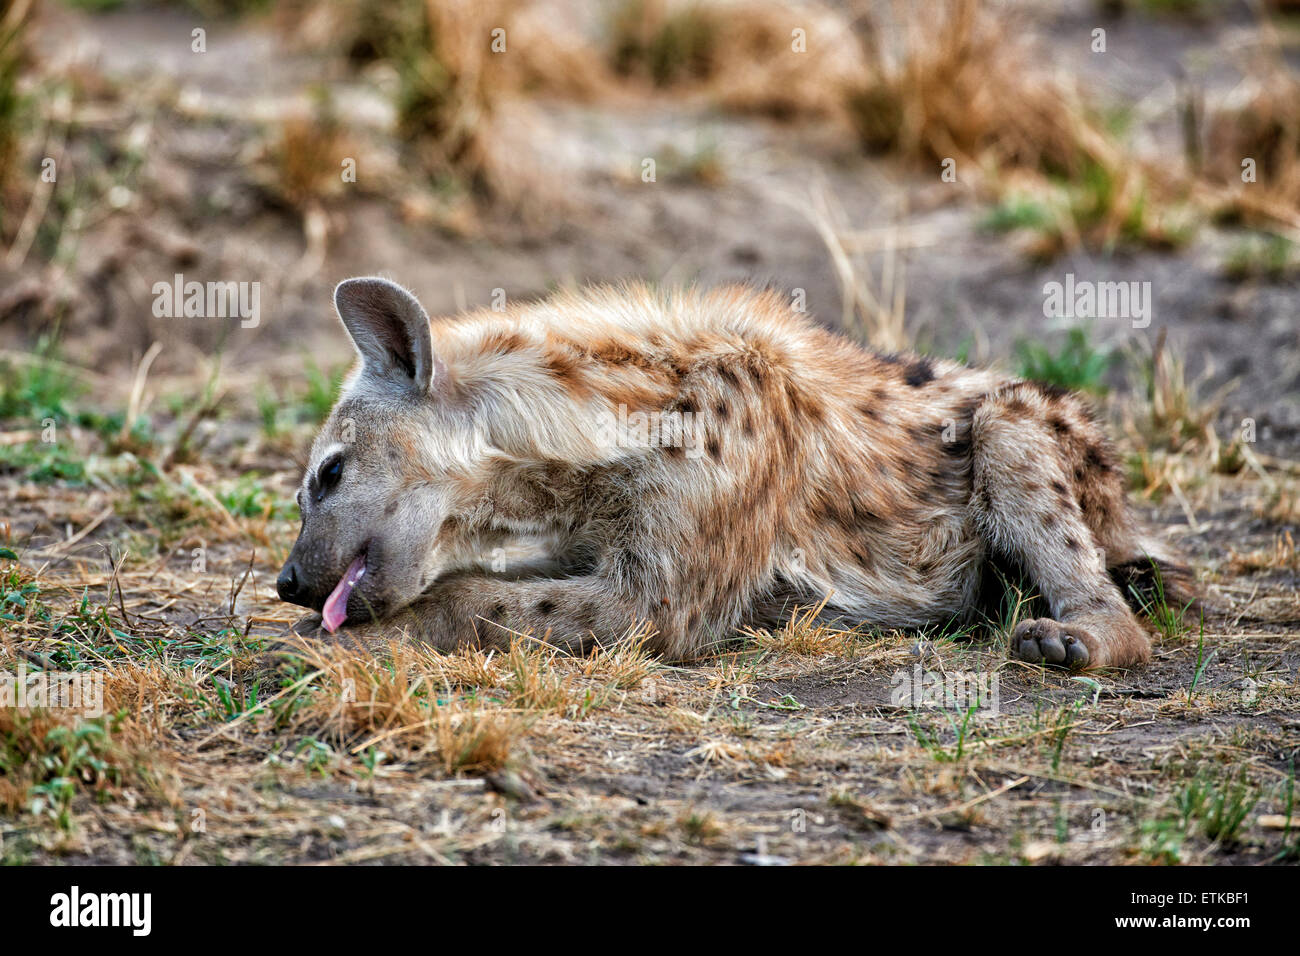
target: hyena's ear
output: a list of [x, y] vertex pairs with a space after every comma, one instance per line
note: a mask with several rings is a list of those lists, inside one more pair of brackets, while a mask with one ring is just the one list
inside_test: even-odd
[[337, 286], [334, 296], [336, 309], [363, 360], [363, 375], [427, 393], [445, 373], [445, 368], [433, 353], [428, 316], [416, 298], [400, 286], [381, 277], [347, 279]]

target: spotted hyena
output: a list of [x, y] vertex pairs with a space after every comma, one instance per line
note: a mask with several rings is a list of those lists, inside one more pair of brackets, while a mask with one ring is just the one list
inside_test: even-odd
[[400, 635], [442, 648], [500, 642], [525, 629], [577, 650], [649, 623], [654, 649], [676, 659], [690, 656], [751, 626], [771, 626], [799, 607], [827, 601], [823, 616], [893, 628], [922, 628], [967, 620], [975, 613], [982, 581], [995, 564], [1017, 568], [1043, 598], [1051, 616], [1020, 622], [1011, 637], [1011, 653], [1022, 660], [1074, 667], [1129, 666], [1148, 660], [1151, 644], [1120, 590], [1160, 566], [1171, 591], [1187, 574], [1143, 542], [1125, 501], [1123, 474], [1106, 438], [1081, 397], [1055, 387], [918, 355], [872, 353], [806, 320], [779, 293], [742, 287], [668, 292], [639, 284], [559, 294], [543, 302], [431, 321], [412, 294], [384, 279], [360, 278], [341, 283], [334, 303], [361, 357], [315, 443], [298, 496], [304, 524], [276, 584], [282, 599], [320, 611], [297, 626], [378, 646]]

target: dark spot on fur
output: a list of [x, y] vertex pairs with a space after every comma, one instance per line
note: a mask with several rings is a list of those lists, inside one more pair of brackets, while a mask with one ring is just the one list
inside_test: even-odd
[[396, 511], [400, 502], [395, 499], [387, 504], [384, 511], [385, 517], [391, 517]]
[[859, 404], [856, 409], [864, 416], [872, 420], [878, 420], [879, 416], [876, 410], [872, 407], [865, 404]]
[[615, 365], [630, 365], [645, 368], [651, 365], [649, 358], [643, 352], [631, 350], [620, 342], [611, 340], [597, 343], [586, 349], [587, 353], [593, 360]]
[[715, 414], [724, 421], [728, 419], [729, 415], [729, 410], [727, 405], [723, 402], [717, 402], [714, 408]]
[[816, 396], [802, 391], [791, 382], [786, 381], [786, 395], [792, 414], [798, 417], [805, 417], [817, 422], [822, 421], [825, 413], [824, 406]]
[[784, 417], [779, 414], [773, 417], [773, 425], [780, 436], [784, 439], [786, 435], [790, 432], [790, 422]]
[[575, 384], [578, 370], [578, 363], [574, 358], [566, 354], [553, 353], [547, 357], [546, 370], [554, 377], [567, 385]]
[[878, 524], [880, 520], [878, 516], [851, 496], [846, 503], [836, 500], [821, 499], [816, 508], [817, 517], [828, 523], [833, 523], [852, 533], [856, 533], [868, 527]]
[[934, 380], [935, 376], [931, 360], [921, 356], [909, 365], [905, 373], [905, 383], [914, 388], [919, 388]]
[[707, 451], [710, 457], [716, 461], [720, 460], [721, 454], [721, 445], [719, 439], [715, 436], [710, 436], [706, 443]]
[[740, 384], [734, 371], [729, 366], [719, 366], [718, 371], [719, 376], [730, 386], [734, 388]]
[[544, 599], [537, 604], [537, 614], [544, 616], [548, 616], [555, 610], [556, 606], [552, 600], [548, 599]]
[[1095, 444], [1091, 444], [1085, 450], [1085, 461], [1088, 466], [1103, 471], [1109, 471], [1114, 468], [1104, 448]]
[[1051, 484], [1052, 490], [1059, 495], [1063, 495], [1066, 494], [1066, 488], [1063, 482], [1055, 479]]
[[1070, 433], [1070, 426], [1066, 421], [1058, 416], [1053, 416], [1049, 418], [1049, 424], [1054, 431], [1059, 436], [1064, 436]]
[[1081, 546], [1077, 539], [1071, 537], [1067, 537], [1064, 542], [1065, 547], [1071, 551], [1080, 551]]

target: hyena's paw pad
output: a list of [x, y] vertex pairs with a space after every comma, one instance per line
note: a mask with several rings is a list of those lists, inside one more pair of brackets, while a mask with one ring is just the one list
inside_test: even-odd
[[1084, 632], [1077, 628], [1069, 627], [1051, 619], [1043, 618], [1022, 621], [1016, 626], [1011, 639], [1011, 652], [1013, 657], [1026, 662], [1079, 670], [1087, 667], [1091, 656], [1085, 640]]

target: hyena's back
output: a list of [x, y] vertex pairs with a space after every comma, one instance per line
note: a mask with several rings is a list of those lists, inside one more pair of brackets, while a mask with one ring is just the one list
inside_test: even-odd
[[[1130, 520], [1119, 470], [1104, 435], [1079, 397], [1055, 389], [916, 355], [873, 355], [810, 323], [776, 293], [737, 289], [666, 294], [638, 286], [571, 294], [503, 313], [482, 311], [433, 325], [433, 349], [446, 363], [451, 401], [472, 410], [490, 445], [508, 450], [512, 463], [495, 467], [487, 481], [495, 530], [554, 534], [569, 588], [505, 595], [480, 581], [496, 597], [475, 604], [477, 618], [545, 629], [572, 641], [621, 619], [649, 619], [666, 654], [684, 657], [794, 606], [823, 600], [847, 619], [903, 628], [943, 623], [970, 615], [987, 559], [995, 556], [1027, 571], [1055, 618], [1024, 623], [1012, 649], [1026, 659], [1078, 665], [1129, 664], [1146, 658], [1148, 643], [1106, 568], [1138, 568], [1148, 560]], [[474, 625], [464, 612], [445, 612], [452, 631]]]

